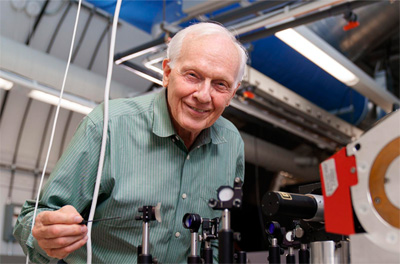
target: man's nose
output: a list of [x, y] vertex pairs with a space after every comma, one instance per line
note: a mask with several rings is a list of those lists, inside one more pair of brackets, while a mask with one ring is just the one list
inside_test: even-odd
[[194, 95], [199, 102], [202, 103], [207, 103], [211, 101], [211, 82], [204, 80], [206, 81], [201, 82], [201, 84], [199, 84], [199, 86], [197, 90], [194, 94]]

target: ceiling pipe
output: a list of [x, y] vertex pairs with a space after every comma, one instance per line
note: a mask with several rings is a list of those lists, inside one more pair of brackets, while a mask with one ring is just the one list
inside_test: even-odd
[[[6, 71], [10, 72], [29, 79], [37, 81], [56, 90], [60, 90], [66, 65], [66, 62], [62, 60], [38, 50], [29, 47], [23, 44], [0, 35], [0, 69]], [[75, 65], [70, 65], [69, 72], [65, 88], [65, 93], [75, 95], [94, 102], [103, 102], [103, 95], [102, 91], [105, 85], [105, 77]], [[120, 98], [127, 97], [133, 92], [132, 88], [112, 80], [110, 98]]]
[[264, 1], [256, 2], [246, 7], [240, 8], [235, 9], [216, 16], [214, 17], [210, 17], [210, 20], [215, 21], [222, 23], [226, 23], [233, 20], [242, 18], [246, 16], [267, 10], [270, 11], [280, 8], [284, 5], [290, 4], [298, 1], [283, 1], [279, 0], [281, 1]]
[[284, 171], [293, 175], [294, 179], [298, 182], [310, 182], [319, 180], [319, 169], [318, 164], [316, 165], [304, 166], [298, 162], [299, 158], [300, 158], [298, 154], [275, 145], [241, 131], [240, 133], [244, 142], [245, 150], [245, 157], [246, 161], [266, 169], [266, 170], [275, 172]]
[[183, 23], [197, 17], [214, 11], [236, 3], [241, 1], [240, 0], [220, 1], [210, 0], [183, 10], [183, 12], [187, 14], [187, 17], [183, 18], [177, 22], [172, 24], [177, 25]]
[[275, 33], [288, 28], [293, 28], [298, 26], [303, 25], [320, 20], [325, 18], [342, 14], [347, 11], [355, 9], [369, 4], [378, 3], [375, 1], [356, 1], [352, 2], [348, 2], [334, 6], [328, 9], [321, 11], [317, 11], [307, 15], [299, 17], [289, 21], [266, 29], [260, 30], [256, 32], [240, 36], [240, 41], [244, 43], [250, 42], [255, 40], [264, 38], [274, 34]]

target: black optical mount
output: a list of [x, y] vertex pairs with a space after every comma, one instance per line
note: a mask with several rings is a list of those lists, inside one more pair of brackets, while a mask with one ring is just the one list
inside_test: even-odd
[[[218, 233], [219, 247], [219, 263], [234, 263], [234, 253], [233, 246], [234, 236], [230, 221], [230, 209], [240, 208], [242, 203], [242, 195], [243, 197], [242, 189], [243, 181], [237, 176], [234, 181], [234, 187], [226, 186], [222, 186], [217, 190], [218, 194], [218, 200], [210, 199], [208, 204], [212, 209], [217, 210], [222, 210], [222, 218], [221, 216], [222, 227]], [[243, 259], [241, 256], [238, 260]], [[240, 254], [243, 255], [243, 252]]]
[[143, 222], [142, 244], [138, 246], [138, 263], [145, 264], [157, 263], [156, 259], [153, 260], [152, 256], [149, 252], [149, 222], [155, 220], [156, 220], [155, 206], [144, 206], [140, 208], [139, 207], [137, 212], [142, 213], [134, 218], [137, 220], [142, 220]]
[[183, 218], [182, 221], [184, 228], [189, 229], [191, 233], [191, 252], [189, 256], [188, 255], [187, 263], [193, 264], [197, 264], [202, 263], [199, 255], [197, 255], [198, 233], [198, 231], [200, 227], [203, 220], [200, 216], [201, 215], [196, 214], [186, 213]]
[[204, 245], [201, 256], [204, 260], [204, 264], [212, 264], [213, 262], [213, 251], [211, 245], [211, 240], [217, 239], [218, 237], [218, 230], [219, 220], [220, 220], [217, 216], [217, 218], [210, 219], [206, 218], [203, 218], [202, 227], [202, 234], [200, 237], [201, 241], [204, 242]]

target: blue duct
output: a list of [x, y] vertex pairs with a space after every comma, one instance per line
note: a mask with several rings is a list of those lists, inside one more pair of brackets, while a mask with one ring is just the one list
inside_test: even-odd
[[273, 36], [272, 36], [252, 42], [253, 48], [250, 54], [251, 62], [251, 66], [267, 76], [300, 95], [322, 108], [353, 124], [358, 124], [366, 117], [368, 99], [339, 81], [307, 59], [280, 40]]
[[[368, 99], [339, 81], [314, 64], [297, 52], [275, 37], [271, 36], [251, 42], [253, 47], [250, 53], [251, 62], [251, 66], [257, 70], [312, 102], [322, 108], [336, 115], [346, 121], [353, 124], [359, 124], [365, 117], [367, 113], [367, 109]], [[121, 7], [120, 18], [144, 31], [148, 33], [152, 33], [152, 26], [163, 21], [163, 1], [136, 1], [123, 1]], [[182, 11], [182, 5], [175, 0], [166, 0], [166, 5], [165, 20], [170, 23], [181, 19], [186, 16]], [[86, 0], [109, 13], [114, 14], [116, 0]], [[233, 7], [237, 7], [238, 3], [220, 10], [216, 11], [212, 15], [218, 14]]]

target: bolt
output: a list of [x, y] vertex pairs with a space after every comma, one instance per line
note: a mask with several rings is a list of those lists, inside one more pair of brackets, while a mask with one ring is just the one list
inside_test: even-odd
[[351, 167], [350, 171], [353, 175], [356, 171], [356, 168], [355, 167]]
[[375, 203], [379, 204], [381, 201], [382, 200], [378, 197], [377, 197], [374, 199]]
[[389, 178], [384, 178], [384, 184], [386, 184], [390, 182]]

